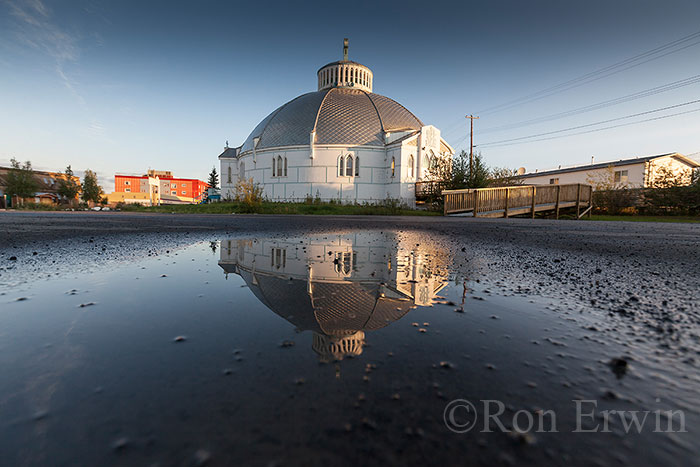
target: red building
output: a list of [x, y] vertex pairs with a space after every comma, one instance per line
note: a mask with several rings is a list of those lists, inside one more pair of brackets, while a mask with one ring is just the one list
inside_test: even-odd
[[115, 192], [132, 193], [150, 193], [149, 186], [153, 183], [153, 179], [158, 179], [159, 197], [164, 201], [171, 197], [186, 198], [196, 203], [201, 202], [203, 196], [206, 192], [209, 186], [206, 182], [196, 179], [173, 177], [171, 171], [161, 171], [149, 170], [147, 174], [140, 176], [123, 175], [115, 174]]

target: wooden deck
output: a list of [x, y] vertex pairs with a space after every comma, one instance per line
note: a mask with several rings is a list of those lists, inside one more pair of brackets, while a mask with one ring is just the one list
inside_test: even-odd
[[507, 217], [519, 215], [530, 215], [533, 219], [538, 212], [552, 212], [558, 220], [561, 209], [574, 208], [578, 219], [586, 214], [590, 215], [592, 208], [592, 186], [583, 184], [568, 184], [566, 185], [538, 185], [475, 189], [453, 190], [446, 190], [442, 192], [444, 199], [444, 215], [470, 213], [475, 217]]

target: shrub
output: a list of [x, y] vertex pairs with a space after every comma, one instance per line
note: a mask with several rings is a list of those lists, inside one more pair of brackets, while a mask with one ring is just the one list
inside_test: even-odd
[[637, 204], [638, 196], [638, 190], [623, 188], [618, 189], [602, 190], [593, 191], [593, 205], [597, 213], [609, 214], [613, 215], [620, 214], [626, 209], [632, 208]]
[[236, 199], [241, 205], [241, 212], [250, 213], [258, 213], [262, 211], [263, 193], [263, 188], [254, 182], [253, 178], [240, 180], [236, 183], [235, 188]]
[[700, 214], [700, 187], [692, 186], [661, 188], [652, 188], [644, 190], [643, 197], [643, 209], [646, 214], [664, 214], [687, 215], [696, 215]]

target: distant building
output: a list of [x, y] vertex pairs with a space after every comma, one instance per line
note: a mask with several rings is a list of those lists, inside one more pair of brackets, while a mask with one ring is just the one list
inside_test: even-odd
[[700, 163], [679, 153], [669, 153], [665, 154], [648, 156], [582, 165], [528, 173], [519, 176], [524, 183], [530, 185], [583, 183], [590, 184], [592, 180], [599, 180], [609, 176], [612, 170], [612, 182], [618, 186], [626, 186], [630, 188], [646, 188], [652, 185], [661, 172], [669, 171], [680, 178], [683, 182], [689, 184], [691, 180], [692, 171], [700, 167]]
[[[34, 170], [34, 177], [37, 187], [34, 197], [22, 199], [25, 203], [58, 204], [61, 200], [58, 191], [60, 186], [59, 181], [65, 177], [64, 173]], [[6, 191], [6, 176], [13, 169], [6, 167], [0, 167], [0, 208], [11, 207], [13, 203]], [[80, 185], [80, 179], [74, 176], [73, 179], [76, 184]], [[15, 198], [14, 202], [19, 201]]]
[[388, 198], [401, 200], [409, 205], [414, 205], [416, 183], [430, 178], [429, 168], [442, 159], [450, 159], [455, 152], [441, 136], [438, 128], [425, 124], [404, 106], [389, 98], [373, 92], [373, 73], [367, 66], [348, 60], [346, 40], [343, 60], [329, 63], [317, 71], [317, 91], [303, 94], [277, 108], [259, 123], [240, 146], [233, 148], [227, 146], [219, 156], [221, 167], [221, 193], [223, 198], [233, 198], [238, 181], [251, 179], [262, 187], [266, 198], [277, 201], [297, 201], [310, 198], [348, 202], [377, 202]]
[[170, 171], [163, 171], [149, 170], [145, 175], [137, 176], [115, 174], [115, 191], [108, 195], [109, 203], [116, 203], [120, 202], [129, 203], [138, 203], [154, 205], [167, 204], [182, 204], [201, 203], [209, 186], [206, 182], [196, 179], [174, 177]]

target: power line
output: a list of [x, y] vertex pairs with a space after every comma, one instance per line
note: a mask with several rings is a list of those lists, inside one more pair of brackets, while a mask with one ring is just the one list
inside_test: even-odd
[[581, 125], [571, 127], [527, 136], [520, 137], [485, 143], [477, 146], [489, 146], [504, 143], [523, 140], [533, 138], [575, 130], [608, 123], [621, 120], [640, 116], [667, 110], [680, 107], [694, 104], [700, 102], [700, 99], [696, 100], [656, 109], [615, 118], [592, 123]]
[[[497, 112], [530, 102], [589, 83], [643, 64], [656, 59], [678, 52], [695, 45], [700, 44], [700, 40], [692, 42], [694, 40], [700, 38], [700, 31], [697, 32], [629, 58], [578, 77], [511, 101], [488, 108], [481, 111], [478, 113], [485, 114]], [[683, 47], [677, 48], [675, 47], [685, 44]]]
[[598, 128], [570, 134], [564, 135], [553, 136], [527, 141], [514, 142], [501, 144], [495, 144], [489, 147], [499, 147], [508, 146], [555, 139], [585, 134], [632, 125], [669, 118], [671, 117], [688, 114], [696, 112], [700, 112], [700, 108], [692, 110], [661, 116], [651, 118], [637, 121], [608, 126], [609, 127]]
[[489, 133], [513, 129], [572, 116], [632, 101], [638, 99], [651, 96], [693, 84], [700, 83], [700, 74], [694, 76], [656, 87], [617, 98], [578, 108], [537, 118], [494, 127], [481, 130], [482, 133]]

